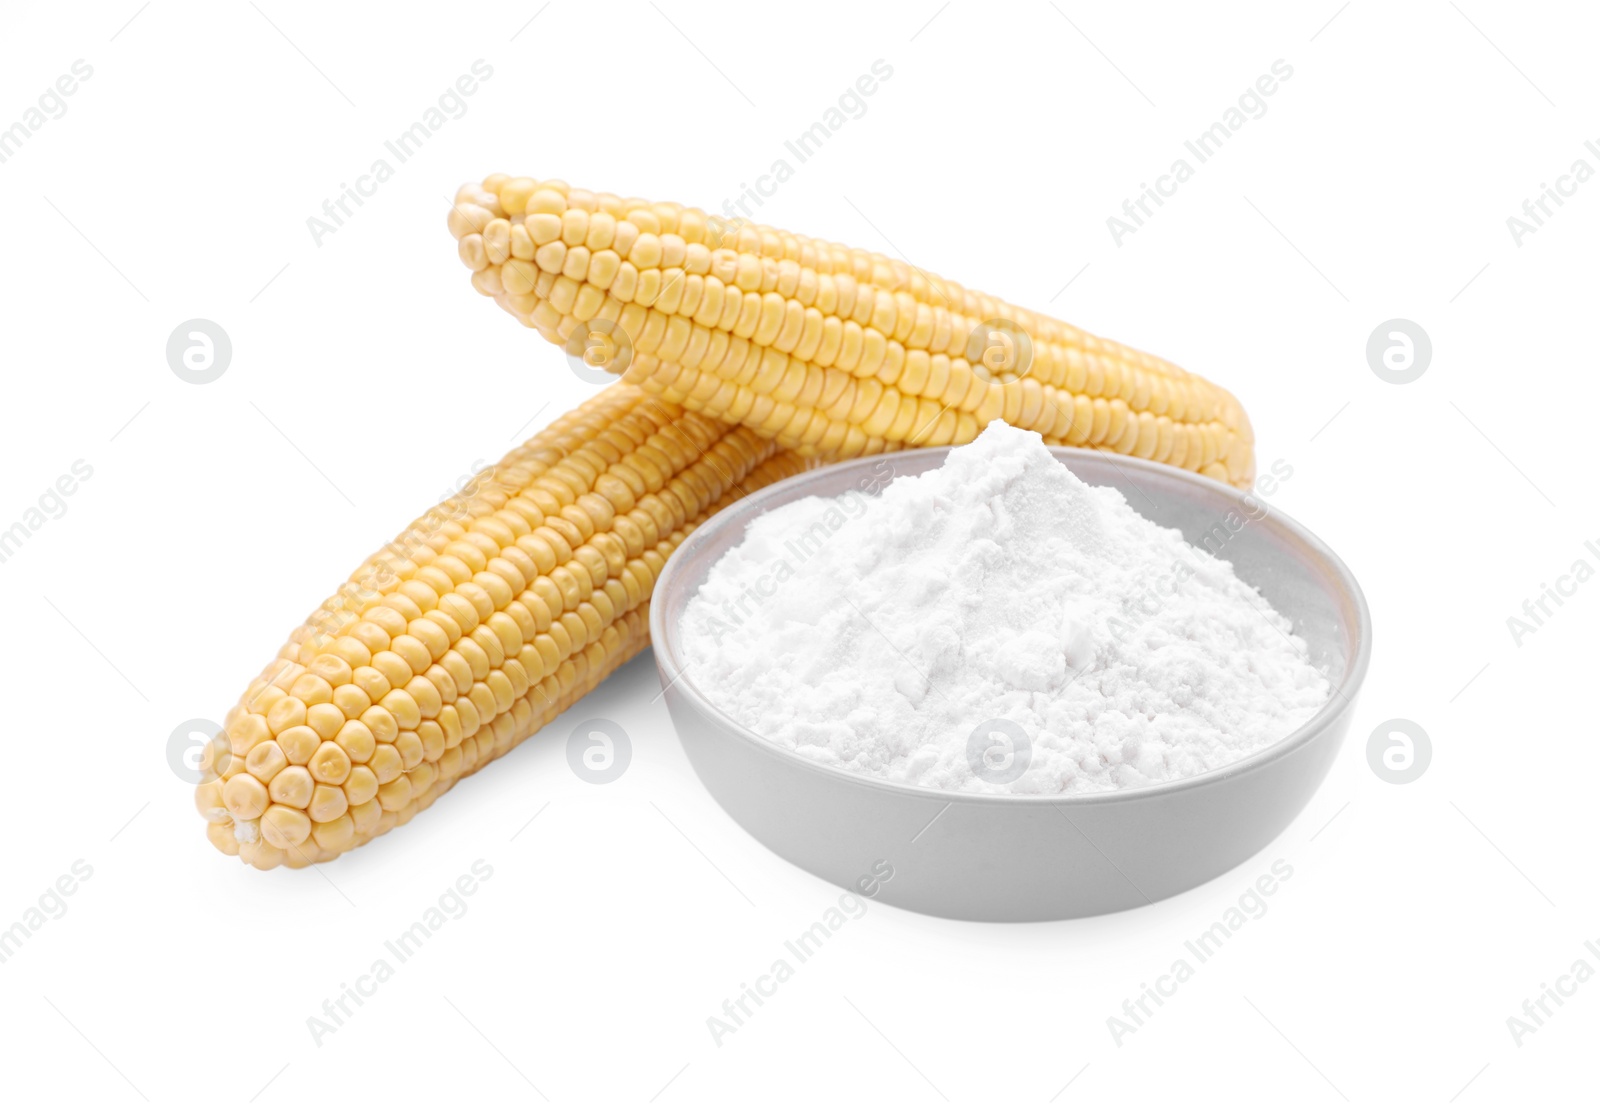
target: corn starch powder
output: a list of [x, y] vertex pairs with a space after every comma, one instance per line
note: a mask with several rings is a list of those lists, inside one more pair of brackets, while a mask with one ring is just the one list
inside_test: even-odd
[[877, 496], [811, 497], [772, 510], [752, 522], [742, 543], [717, 562], [683, 616], [688, 679], [719, 708], [758, 734], [817, 763], [864, 775], [945, 790], [1031, 794], [1087, 793], [1142, 786], [1210, 771], [1266, 747], [1300, 726], [1325, 704], [1331, 690], [1289, 622], [1219, 559], [1139, 515], [1114, 488], [1088, 486], [1055, 460], [1038, 435], [995, 422], [933, 472], [894, 480]]

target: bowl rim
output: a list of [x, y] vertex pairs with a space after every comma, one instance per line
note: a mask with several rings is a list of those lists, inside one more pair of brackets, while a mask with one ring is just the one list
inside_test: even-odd
[[[1078, 794], [1014, 794], [946, 790], [859, 774], [812, 760], [749, 729], [724, 713], [694, 685], [671, 645], [673, 635], [666, 623], [666, 594], [678, 586], [699, 548], [728, 527], [745, 524], [765, 510], [767, 502], [824, 473], [834, 474], [875, 466], [897, 454], [881, 453], [817, 467], [773, 483], [720, 511], [690, 534], [668, 559], [653, 591], [649, 618], [651, 646], [665, 694], [681, 694], [692, 707], [756, 750], [844, 785], [936, 802], [988, 806], [1094, 805], [1159, 800], [1178, 793], [1220, 785], [1267, 768], [1292, 755], [1329, 730], [1340, 727], [1354, 703], [1368, 669], [1372, 645], [1372, 621], [1364, 593], [1347, 565], [1326, 543], [1281, 510], [1270, 510], [1264, 519], [1321, 561], [1356, 612], [1352, 648], [1340, 683], [1332, 687], [1328, 702], [1303, 724], [1269, 746], [1216, 769], [1143, 787]], [[1244, 490], [1174, 466], [1091, 448], [1047, 446], [1060, 463], [1079, 456], [1116, 467], [1127, 467], [1191, 486], [1215, 497], [1219, 505], [1242, 506], [1249, 495]], [[939, 457], [938, 467], [954, 446], [940, 446], [907, 451]]]

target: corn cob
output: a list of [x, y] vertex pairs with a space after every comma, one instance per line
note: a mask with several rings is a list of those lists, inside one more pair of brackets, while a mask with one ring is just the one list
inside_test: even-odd
[[806, 455], [843, 458], [899, 448], [966, 443], [994, 418], [1041, 433], [1048, 443], [1093, 447], [1158, 460], [1246, 487], [1254, 480], [1253, 433], [1242, 407], [1229, 392], [1162, 360], [926, 273], [906, 262], [684, 207], [579, 190], [564, 183], [494, 175], [460, 189], [447, 220], [476, 288], [544, 337], [664, 399], [752, 429]]
[[459, 780], [504, 753], [560, 713], [648, 643], [648, 603], [664, 560], [699, 523], [743, 494], [804, 469], [807, 462], [753, 432], [666, 404], [623, 382], [606, 389], [516, 449], [454, 497], [434, 508], [368, 561], [300, 627], [226, 717], [223, 740], [210, 745], [196, 799], [214, 846], [261, 869], [330, 859], [406, 822]]

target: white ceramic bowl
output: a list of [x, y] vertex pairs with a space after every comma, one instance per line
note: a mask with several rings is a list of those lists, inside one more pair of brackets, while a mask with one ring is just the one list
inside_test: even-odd
[[[703, 696], [682, 661], [679, 627], [685, 607], [721, 555], [742, 540], [748, 522], [762, 513], [807, 495], [835, 496], [854, 488], [886, 460], [895, 476], [914, 475], [943, 464], [948, 448], [904, 452], [824, 467], [775, 484], [723, 511], [689, 537], [671, 557], [656, 587], [650, 616], [653, 650], [675, 726], [698, 776], [730, 816], [775, 853], [830, 882], [896, 906], [950, 918], [1012, 921], [1066, 919], [1136, 907], [1190, 889], [1231, 869], [1264, 847], [1304, 808], [1330, 768], [1348, 725], [1371, 651], [1371, 621], [1361, 590], [1345, 565], [1308, 530], [1232, 487], [1163, 465], [1082, 449], [1052, 448], [1058, 460], [1088, 483], [1118, 487], [1138, 513], [1212, 548], [1292, 622], [1335, 688], [1330, 702], [1305, 725], [1270, 747], [1213, 772], [1144, 788], [1076, 796], [1022, 796], [956, 793], [869, 778], [817, 764], [765, 739], [722, 713]], [[1250, 521], [1221, 540], [1215, 527], [1231, 514]]]

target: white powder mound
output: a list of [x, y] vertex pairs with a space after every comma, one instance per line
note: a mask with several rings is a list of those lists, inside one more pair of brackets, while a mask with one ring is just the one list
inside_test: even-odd
[[724, 712], [768, 739], [819, 763], [874, 777], [948, 790], [1029, 794], [1086, 793], [1147, 785], [1212, 770], [1272, 744], [1308, 720], [1329, 699], [1329, 682], [1308, 661], [1306, 644], [1256, 590], [1237, 579], [1230, 565], [1137, 514], [1116, 489], [1087, 486], [1053, 458], [1038, 435], [995, 422], [972, 444], [953, 450], [942, 468], [890, 482], [881, 494], [802, 499], [755, 519], [741, 544], [723, 556], [684, 613], [687, 678]]

